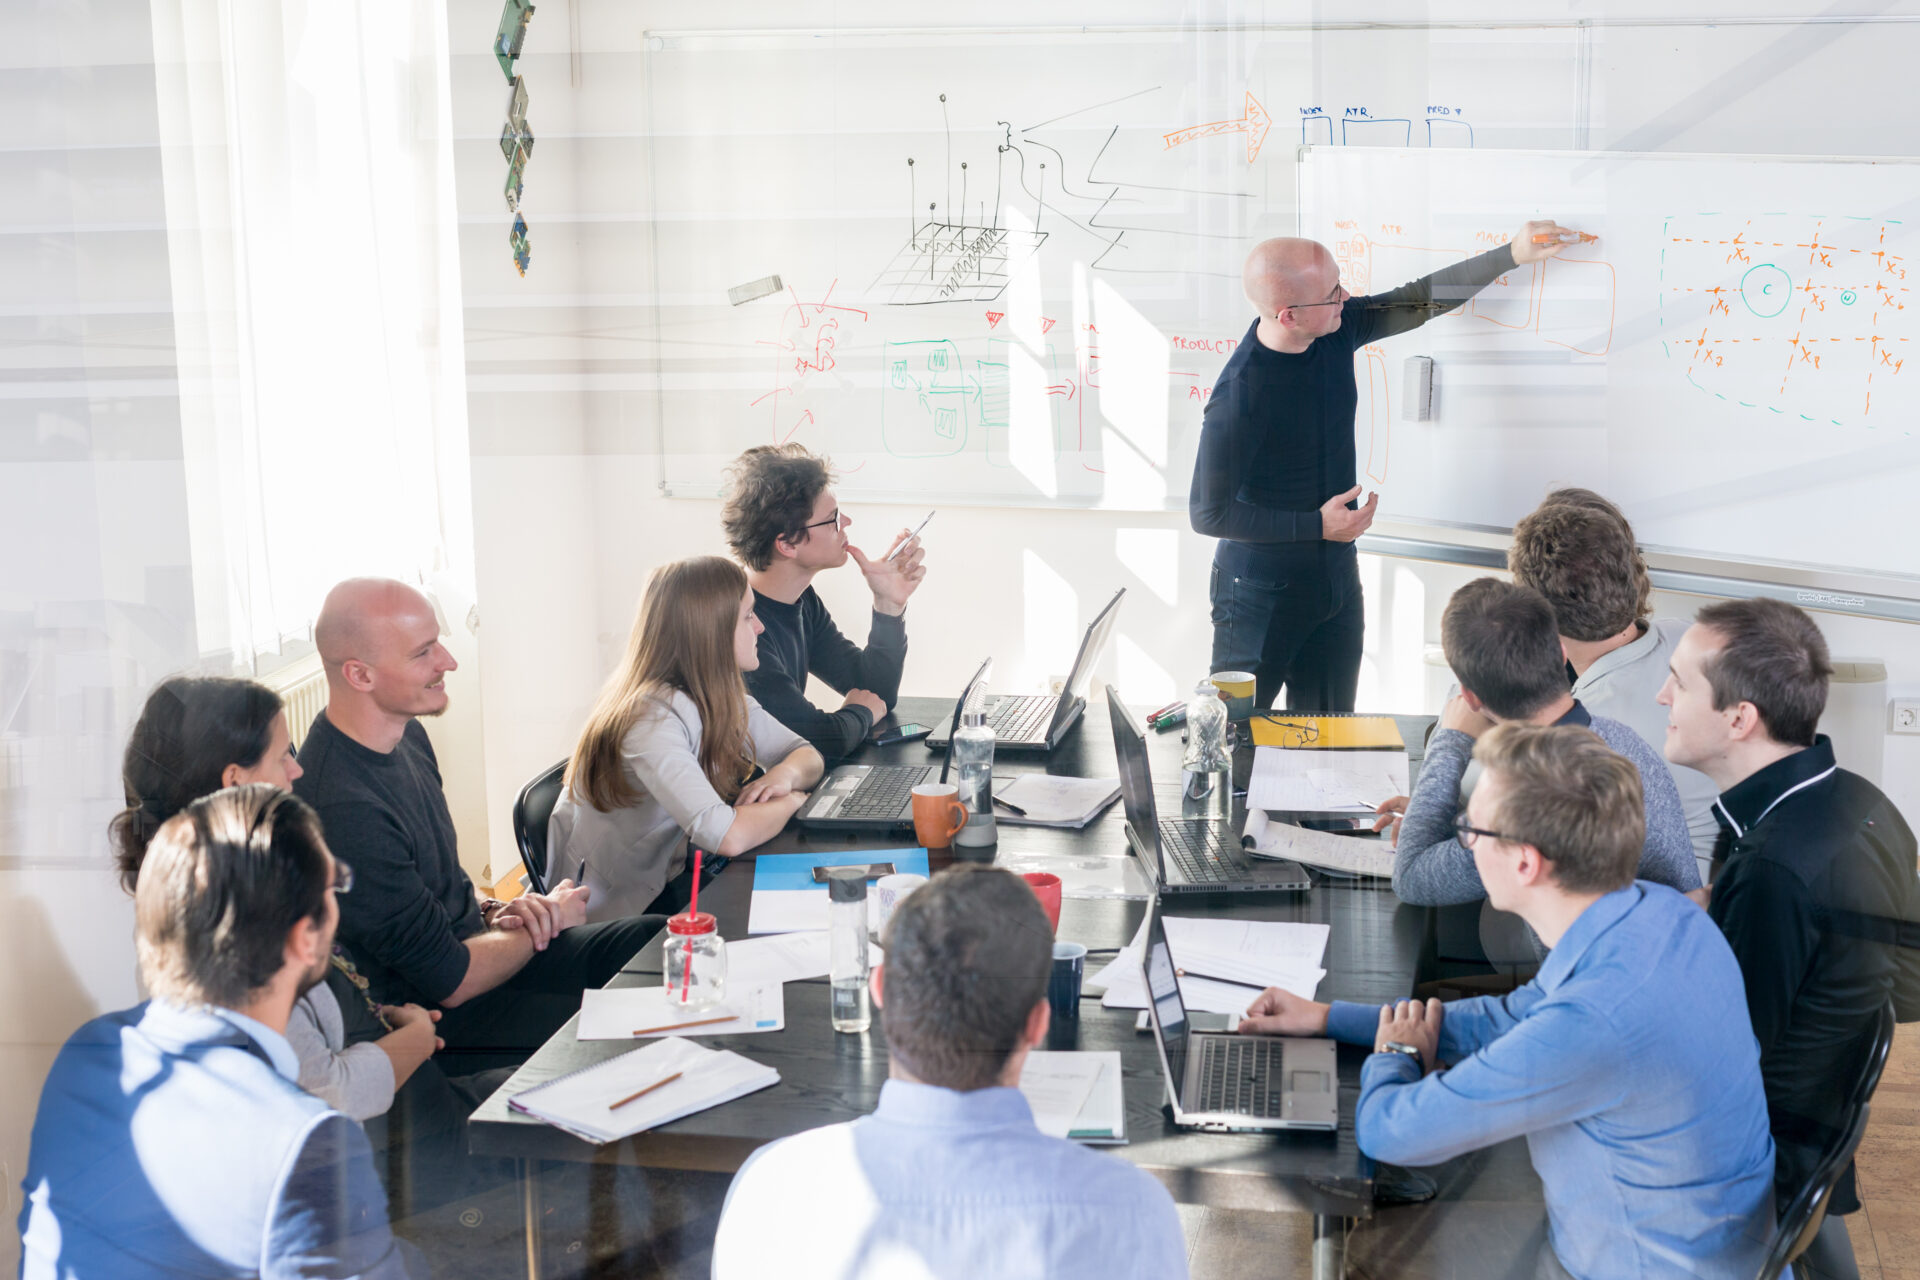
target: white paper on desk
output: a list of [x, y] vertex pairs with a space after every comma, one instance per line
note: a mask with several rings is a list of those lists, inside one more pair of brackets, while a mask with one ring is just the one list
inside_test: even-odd
[[1073, 1127], [1102, 1072], [1103, 1054], [1037, 1050], [1029, 1052], [1023, 1067], [1018, 1087], [1029, 1103], [1037, 1127], [1048, 1136], [1066, 1138]]
[[[737, 983], [744, 988], [826, 977], [830, 970], [830, 934], [823, 930], [775, 934], [728, 942], [726, 946], [729, 986]], [[884, 953], [877, 943], [869, 943], [869, 967], [883, 963]]]
[[[688, 1039], [676, 1037], [658, 1041], [521, 1092], [509, 1100], [511, 1109], [531, 1115], [588, 1141], [603, 1143], [661, 1125], [779, 1083], [779, 1071], [730, 1051], [708, 1049]], [[642, 1088], [665, 1080], [666, 1084], [624, 1105], [614, 1105]]]
[[[996, 858], [996, 865], [1018, 874], [1045, 872], [1057, 875], [1062, 883], [1062, 897], [1068, 899], [1118, 899], [1145, 900], [1152, 896], [1152, 889], [1136, 858], [1119, 853], [1053, 854], [1010, 852], [1002, 850]], [[1011, 835], [1003, 843], [1014, 843]]]
[[728, 942], [726, 948], [729, 986], [737, 982], [748, 987], [828, 976], [830, 968], [829, 934], [825, 930], [785, 933]]
[[[1183, 971], [1180, 980], [1181, 997], [1190, 1009], [1232, 1014], [1242, 1013], [1265, 986], [1277, 986], [1311, 1000], [1326, 971], [1319, 965], [1330, 931], [1326, 925], [1162, 917], [1176, 966]], [[1113, 1008], [1144, 1008], [1148, 1000], [1142, 968], [1146, 921], [1112, 962], [1086, 980], [1090, 985], [1107, 987], [1102, 1006]]]
[[703, 1011], [691, 1011], [671, 1003], [663, 986], [590, 989], [584, 992], [576, 1037], [581, 1040], [632, 1040], [636, 1030], [735, 1015], [736, 1021], [653, 1033], [658, 1036], [749, 1034], [784, 1029], [784, 994], [781, 984], [738, 988], [730, 980], [724, 1001]]
[[1290, 860], [1347, 874], [1392, 878], [1395, 862], [1395, 849], [1383, 836], [1347, 835], [1313, 830], [1271, 820], [1264, 811], [1253, 809], [1248, 812], [1244, 835], [1248, 852], [1255, 856]]
[[1086, 778], [1041, 774], [1021, 774], [1010, 778], [994, 780], [994, 792], [997, 798], [1010, 802], [1027, 811], [1023, 816], [996, 809], [996, 821], [1008, 825], [1028, 825], [1082, 828], [1120, 797], [1120, 786], [1118, 777]]
[[829, 925], [829, 901], [827, 891], [823, 888], [817, 890], [755, 890], [750, 893], [749, 933], [758, 935], [808, 931], [825, 931]]
[[[1410, 792], [1408, 756], [1404, 750], [1331, 752], [1323, 750], [1257, 746], [1249, 783], [1248, 808], [1261, 810], [1309, 812], [1373, 810], [1379, 800], [1366, 801], [1363, 794], [1386, 787], [1388, 796]], [[1326, 792], [1315, 782], [1314, 773], [1321, 773], [1329, 788]]]
[[1176, 964], [1188, 973], [1263, 987], [1318, 970], [1331, 929], [1325, 924], [1166, 917], [1162, 920]]
[[[1186, 973], [1179, 980], [1182, 1002], [1188, 1010], [1237, 1015], [1244, 1013], [1265, 988], [1222, 981]], [[1149, 1003], [1146, 984], [1137, 967], [1133, 974], [1115, 975], [1102, 998], [1102, 1006], [1108, 1008], [1145, 1009]], [[1324, 972], [1318, 969], [1291, 976], [1286, 981], [1273, 984], [1310, 1000]]]

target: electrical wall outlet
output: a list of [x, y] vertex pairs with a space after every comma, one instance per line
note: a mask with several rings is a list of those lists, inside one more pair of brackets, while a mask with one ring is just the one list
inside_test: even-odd
[[1920, 698], [1897, 698], [1890, 701], [1890, 718], [1889, 733], [1920, 735]]

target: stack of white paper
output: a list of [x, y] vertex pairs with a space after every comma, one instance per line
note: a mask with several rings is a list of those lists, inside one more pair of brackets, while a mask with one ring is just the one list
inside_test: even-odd
[[604, 1143], [662, 1125], [778, 1083], [779, 1071], [732, 1052], [704, 1048], [688, 1038], [667, 1038], [517, 1094], [508, 1104], [515, 1110], [531, 1115], [586, 1141]]
[[996, 805], [995, 816], [998, 823], [1009, 825], [1029, 825], [1074, 828], [1083, 827], [1115, 801], [1121, 792], [1118, 777], [1084, 778], [1028, 773], [993, 781], [995, 798], [1026, 810], [1023, 815]]
[[1256, 750], [1249, 784], [1248, 809], [1296, 812], [1338, 812], [1371, 811], [1391, 796], [1409, 794], [1409, 763], [1405, 750], [1363, 751], [1335, 751], [1259, 746]]
[[[1329, 932], [1328, 925], [1162, 917], [1179, 979], [1182, 1000], [1189, 1010], [1242, 1014], [1265, 987], [1278, 986], [1304, 999], [1312, 999], [1325, 972], [1320, 966]], [[1107, 987], [1101, 1003], [1109, 1008], [1145, 1008], [1148, 1002], [1143, 967], [1145, 921], [1140, 931], [1112, 962], [1086, 981]]]

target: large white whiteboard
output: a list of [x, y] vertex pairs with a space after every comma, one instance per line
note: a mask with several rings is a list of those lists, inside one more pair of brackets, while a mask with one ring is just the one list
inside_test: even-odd
[[[1383, 519], [1506, 529], [1553, 485], [1586, 484], [1621, 502], [1646, 545], [1722, 559], [1913, 574], [1920, 488], [1920, 306], [1914, 305], [1920, 265], [1920, 165], [1664, 155], [1324, 150], [1300, 153], [1302, 232], [1334, 247], [1350, 288], [1377, 292], [1503, 241], [1521, 216], [1552, 216], [1603, 237], [1544, 264], [1517, 269], [1460, 311], [1359, 353], [1355, 365], [1362, 392], [1356, 440], [1363, 474], [1381, 489]], [[1431, 423], [1404, 420], [1403, 362], [1416, 353], [1435, 358], [1438, 415]]]
[[[1576, 32], [1396, 34], [1384, 66], [1362, 32], [979, 32], [663, 36], [645, 57], [648, 222], [654, 239], [653, 351], [660, 378], [657, 413], [668, 491], [710, 494], [740, 448], [790, 438], [832, 454], [854, 499], [939, 493], [944, 501], [1184, 509], [1201, 410], [1216, 375], [1254, 317], [1240, 290], [1240, 265], [1254, 240], [1294, 231], [1295, 150], [1305, 141], [1460, 149], [1567, 137], [1572, 107], [1543, 108], [1573, 71]], [[1372, 88], [1322, 96], [1316, 66], [1364, 68]], [[734, 307], [728, 289], [778, 272], [780, 294]], [[1430, 60], [1432, 75], [1407, 76], [1399, 64]]]

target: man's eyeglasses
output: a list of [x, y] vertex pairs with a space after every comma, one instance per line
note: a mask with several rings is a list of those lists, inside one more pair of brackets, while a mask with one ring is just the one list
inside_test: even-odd
[[1479, 838], [1485, 838], [1520, 843], [1517, 837], [1474, 826], [1469, 823], [1467, 815], [1463, 813], [1456, 817], [1453, 826], [1458, 840], [1463, 847], [1472, 849]]
[[[1343, 305], [1352, 296], [1342, 297], [1343, 287], [1337, 283], [1332, 296], [1326, 300], [1315, 302], [1290, 304], [1281, 308], [1281, 312], [1291, 309], [1304, 309], [1316, 307]], [[1274, 318], [1279, 318], [1279, 311]]]
[[841, 520], [841, 513], [837, 507], [828, 518], [801, 526], [801, 532], [803, 533], [815, 527], [828, 527], [837, 528]]
[[1319, 739], [1318, 725], [1310, 721], [1304, 722], [1281, 718], [1270, 712], [1256, 712], [1254, 717], [1264, 721], [1277, 732], [1281, 740], [1277, 745], [1283, 748], [1296, 748], [1308, 746]]

